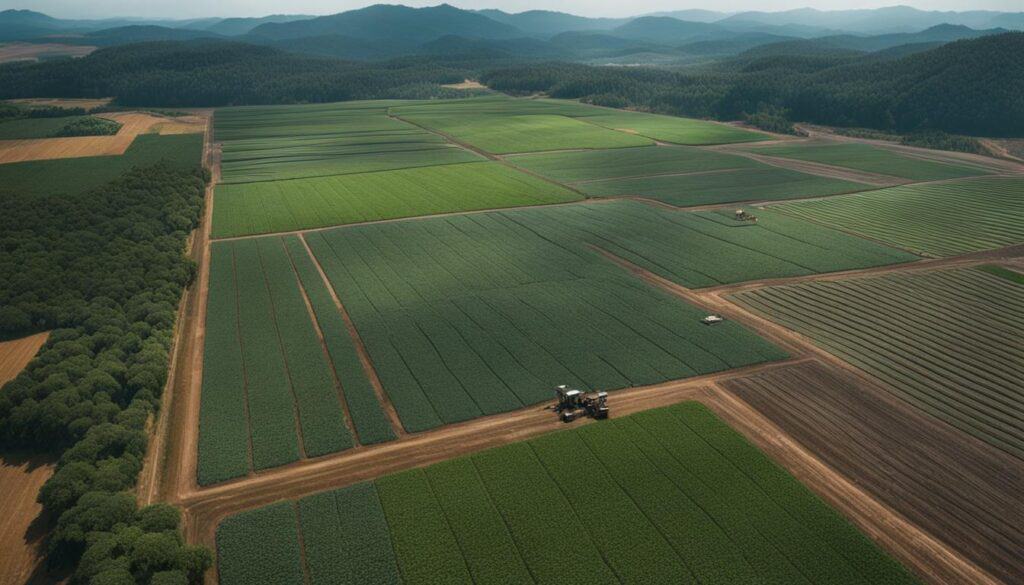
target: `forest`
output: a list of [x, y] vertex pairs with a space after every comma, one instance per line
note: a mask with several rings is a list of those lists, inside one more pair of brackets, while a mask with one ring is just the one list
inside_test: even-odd
[[927, 130], [995, 136], [1015, 136], [1024, 133], [1024, 62], [1018, 56], [1024, 53], [1024, 33], [1009, 33], [947, 44], [932, 50], [889, 61], [845, 56], [775, 55], [753, 58], [741, 56], [698, 71], [675, 71], [646, 68], [596, 67], [564, 63], [526, 64], [485, 72], [480, 80], [494, 89], [517, 93], [545, 92], [553, 97], [578, 99], [605, 106], [646, 110], [662, 113], [722, 119], [740, 119], [762, 111], [785, 110], [791, 120], [841, 126], [863, 127], [908, 132]]
[[462, 82], [470, 70], [449, 60], [411, 57], [379, 63], [348, 62], [330, 58], [298, 55], [271, 48], [226, 41], [197, 41], [193, 42], [155, 42], [107, 48], [81, 59], [34, 64], [16, 63], [0, 67], [0, 99], [40, 96], [117, 96], [117, 104], [130, 106], [186, 107], [344, 101], [385, 97], [417, 99], [460, 95], [439, 85]]
[[1014, 136], [1024, 132], [1024, 33], [1007, 33], [949, 43], [934, 49], [897, 57], [842, 52], [753, 50], [712, 64], [690, 68], [606, 67], [464, 51], [361, 62], [289, 53], [273, 48], [226, 41], [155, 42], [102, 49], [85, 58], [34, 64], [13, 64], [0, 67], [0, 99], [47, 95], [65, 97], [116, 96], [118, 105], [175, 107], [320, 102], [383, 98], [431, 98], [467, 95], [440, 86], [476, 77], [495, 90], [521, 94], [546, 93], [553, 97], [576, 99], [607, 106], [722, 120], [748, 119], [785, 132], [789, 125], [778, 114], [785, 111], [788, 121], [911, 132], [930, 130], [969, 135]]
[[200, 218], [206, 175], [198, 169], [186, 172], [162, 164], [133, 170], [118, 179], [83, 195], [24, 198], [12, 193], [0, 193], [0, 332], [6, 337], [52, 328], [52, 334], [34, 361], [0, 392], [0, 446], [59, 455], [56, 472], [38, 495], [46, 517], [53, 520], [47, 559], [51, 569], [73, 571], [73, 583], [198, 582], [211, 560], [208, 550], [184, 545], [178, 530], [178, 510], [164, 504], [137, 509], [133, 492], [146, 450], [148, 418], [157, 411], [168, 368], [168, 357], [178, 302], [196, 268], [184, 254], [186, 238]]

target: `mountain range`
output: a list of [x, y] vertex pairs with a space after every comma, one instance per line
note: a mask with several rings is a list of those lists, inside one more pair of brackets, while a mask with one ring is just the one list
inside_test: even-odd
[[236, 40], [282, 48], [289, 51], [361, 60], [420, 54], [433, 55], [445, 53], [516, 56], [522, 58], [577, 60], [595, 62], [685, 62], [737, 54], [760, 47], [782, 53], [845, 50], [868, 52], [886, 50], [903, 45], [928, 46], [1024, 28], [1024, 13], [984, 11], [952, 12], [925, 11], [903, 6], [874, 9], [823, 11], [809, 8], [777, 12], [724, 13], [706, 10], [684, 10], [627, 18], [595, 18], [542, 10], [513, 13], [493, 9], [465, 10], [445, 4], [420, 9], [399, 5], [376, 5], [325, 16], [279, 14], [256, 18], [209, 18], [189, 20], [139, 20], [135, 19], [65, 20], [29, 10], [0, 10], [0, 41], [53, 42], [107, 46], [149, 41], [183, 41], [203, 38]]

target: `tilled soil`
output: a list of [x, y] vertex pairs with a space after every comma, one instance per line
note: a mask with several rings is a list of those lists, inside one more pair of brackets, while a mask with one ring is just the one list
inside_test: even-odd
[[[929, 416], [899, 400], [880, 387], [812, 362], [720, 382], [721, 387], [751, 405], [824, 463], [846, 477], [855, 478], [859, 487], [986, 571], [1010, 584], [1024, 575], [1024, 504], [1024, 463]], [[953, 575], [941, 575], [941, 582], [954, 582]]]

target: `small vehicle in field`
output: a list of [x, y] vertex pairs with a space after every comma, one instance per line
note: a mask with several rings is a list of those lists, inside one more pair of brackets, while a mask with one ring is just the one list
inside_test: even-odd
[[555, 388], [557, 403], [551, 407], [563, 422], [568, 423], [585, 416], [599, 420], [608, 418], [609, 410], [607, 403], [607, 392], [585, 393], [577, 389], [570, 389], [565, 385], [561, 385]]

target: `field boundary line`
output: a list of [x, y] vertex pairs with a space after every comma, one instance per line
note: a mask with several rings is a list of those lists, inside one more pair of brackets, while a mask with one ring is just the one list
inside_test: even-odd
[[372, 361], [358, 331], [355, 327], [350, 316], [316, 256], [311, 249], [303, 234], [298, 234], [299, 239], [317, 270], [324, 284], [345, 324], [349, 335], [354, 345], [365, 375], [371, 384], [379, 404], [388, 418], [394, 433], [399, 438], [408, 434], [401, 422], [397, 411], [383, 387]]
[[281, 245], [289, 259], [289, 263], [294, 274], [299, 291], [301, 295], [313, 328], [321, 347], [326, 362], [330, 370], [335, 385], [336, 393], [342, 407], [343, 419], [345, 425], [351, 434], [355, 444], [353, 448], [361, 444], [358, 437], [358, 433], [354, 425], [345, 393], [328, 348], [319, 322], [308, 296], [306, 289], [302, 282], [290, 252], [282, 237]]

